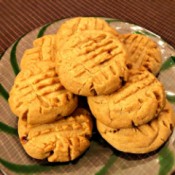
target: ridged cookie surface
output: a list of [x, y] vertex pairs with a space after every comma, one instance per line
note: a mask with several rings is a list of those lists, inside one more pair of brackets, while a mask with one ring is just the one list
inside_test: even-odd
[[55, 67], [54, 63], [49, 61], [44, 61], [40, 62], [37, 62], [37, 64], [32, 65], [26, 69], [22, 70], [17, 76], [15, 80], [14, 84], [10, 92], [9, 102], [12, 112], [16, 115], [20, 117], [27, 118], [27, 122], [31, 124], [37, 124], [51, 122], [56, 120], [64, 116], [71, 114], [77, 106], [78, 100], [76, 96], [64, 88], [60, 82], [58, 75], [56, 74]]
[[103, 20], [103, 19], [91, 17], [76, 17], [78, 18], [73, 18], [69, 20], [62, 24], [58, 31], [56, 35], [57, 39], [56, 41], [57, 47], [57, 49], [61, 48], [62, 46], [69, 38], [71, 36], [77, 32], [81, 32], [87, 30], [99, 30], [109, 32], [114, 35], [117, 36], [118, 36], [118, 34], [115, 29], [111, 28], [108, 24], [108, 23]]
[[128, 53], [127, 66], [129, 69], [133, 69], [144, 68], [154, 74], [157, 74], [160, 68], [162, 61], [160, 49], [159, 50], [158, 46], [153, 40], [146, 36], [138, 34], [124, 34], [119, 36], [121, 40], [124, 44]]
[[164, 89], [162, 85], [152, 74], [145, 70], [143, 71], [135, 71], [131, 72], [128, 80], [126, 84], [120, 89], [114, 93], [110, 95], [105, 95], [92, 97], [88, 97], [88, 103], [90, 107], [91, 111], [96, 118], [98, 120], [104, 124], [110, 127], [115, 128], [123, 128], [141, 125], [148, 122], [154, 118], [158, 116], [159, 112], [161, 111], [165, 104], [165, 94]]
[[55, 61], [55, 54], [56, 56], [55, 47], [55, 35], [46, 35], [42, 37], [35, 40], [34, 39], [33, 45], [34, 47], [25, 51], [20, 64], [21, 69], [25, 69], [26, 68], [32, 64], [37, 64], [38, 61]]
[[122, 43], [113, 35], [107, 32], [101, 31], [91, 30], [80, 32], [70, 37], [69, 39], [59, 52], [59, 58], [60, 59], [56, 60], [57, 64], [57, 69], [56, 69], [59, 74], [61, 83], [63, 84], [65, 88], [78, 95], [91, 96], [104, 94], [108, 94], [113, 92], [121, 87], [123, 83], [127, 78], [127, 69], [125, 63], [126, 57], [126, 53]]
[[104, 139], [108, 142], [115, 148], [121, 151], [129, 153], [137, 153], [135, 154], [142, 153], [147, 153], [155, 150], [165, 143], [171, 134], [173, 130], [173, 128], [175, 124], [175, 118], [172, 107], [167, 103], [165, 107], [156, 119], [153, 120], [147, 124], [142, 125], [138, 127], [130, 128], [118, 129], [113, 129], [105, 125], [98, 121], [97, 122], [97, 127], [100, 133]]
[[35, 125], [37, 126], [27, 124], [27, 122], [20, 118], [18, 124], [18, 130], [20, 141], [26, 152], [32, 157], [38, 159], [43, 159], [47, 158], [49, 162], [65, 162], [73, 160], [78, 157], [91, 145], [89, 140], [92, 134], [92, 121], [89, 112], [82, 108], [78, 108], [71, 116], [64, 118], [49, 124]]

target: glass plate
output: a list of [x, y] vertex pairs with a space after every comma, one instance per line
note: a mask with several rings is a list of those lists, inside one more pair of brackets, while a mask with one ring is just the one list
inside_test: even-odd
[[[175, 133], [174, 131], [168, 142], [156, 151], [149, 154], [141, 155], [125, 154], [113, 149], [100, 137], [96, 131], [94, 131], [91, 146], [79, 159], [69, 163], [49, 163], [46, 161], [40, 161], [30, 158], [24, 151], [19, 141], [17, 134], [17, 119], [11, 112], [7, 103], [8, 93], [12, 86], [16, 75], [19, 71], [19, 63], [24, 51], [25, 50], [32, 47], [33, 40], [46, 34], [55, 34], [59, 27], [66, 19], [47, 24], [44, 26], [36, 29], [26, 34], [20, 38], [9, 48], [6, 51], [1, 57], [0, 66], [0, 111], [0, 166], [1, 172], [8, 175], [19, 174], [28, 174], [30, 173], [36, 175], [40, 174], [43, 175], [50, 174], [54, 175], [58, 174], [65, 175], [69, 175], [73, 174], [80, 175], [102, 175], [106, 174], [113, 175], [161, 175], [172, 174], [175, 169]], [[173, 109], [175, 110], [175, 106], [172, 102], [175, 102], [175, 67], [173, 67], [175, 60], [175, 51], [171, 46], [161, 39], [161, 37], [139, 26], [114, 19], [108, 18], [103, 18], [114, 28], [121, 33], [137, 33], [146, 35], [158, 43], [161, 50], [163, 61], [164, 62], [162, 66], [161, 71], [158, 77], [160, 81], [164, 84], [168, 100], [172, 103]]]

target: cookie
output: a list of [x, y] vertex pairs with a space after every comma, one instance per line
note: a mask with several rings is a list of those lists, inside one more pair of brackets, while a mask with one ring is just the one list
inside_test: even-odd
[[119, 36], [121, 40], [124, 44], [128, 53], [127, 65], [129, 69], [135, 69], [142, 68], [146, 69], [152, 73], [156, 75], [159, 71], [161, 66], [162, 61], [160, 49], [159, 49], [157, 44], [151, 39], [148, 37], [144, 35], [136, 34], [124, 34]]
[[32, 65], [26, 69], [22, 70], [17, 76], [15, 80], [14, 84], [10, 92], [9, 103], [11, 109], [14, 114], [18, 116], [23, 118], [27, 118], [27, 122], [30, 124], [38, 124], [51, 122], [68, 115], [74, 111], [77, 106], [78, 100], [76, 96], [64, 88], [60, 82], [59, 78], [55, 71], [55, 63], [48, 61], [41, 61], [36, 64]]
[[108, 32], [92, 30], [82, 31], [81, 33], [77, 33], [70, 37], [69, 39], [63, 46], [59, 53], [59, 58], [56, 62], [57, 66], [57, 71], [59, 74], [61, 83], [63, 84], [65, 88], [76, 94], [86, 96], [91, 96], [104, 94], [108, 94], [113, 92], [121, 87], [123, 82], [127, 80], [127, 69], [125, 63], [126, 57], [126, 53], [122, 43], [113, 35]]
[[148, 122], [154, 118], [157, 117], [160, 112], [163, 108], [165, 104], [165, 94], [164, 89], [161, 83], [156, 79], [154, 75], [145, 70], [138, 71], [133, 71], [131, 72], [127, 82], [123, 87], [114, 93], [109, 95], [104, 95], [92, 97], [88, 97], [88, 103], [92, 113], [96, 118], [98, 120], [104, 124], [112, 128], [123, 128], [142, 125]]
[[155, 150], [165, 143], [171, 134], [173, 130], [173, 128], [175, 124], [175, 118], [172, 107], [167, 102], [165, 107], [156, 119], [153, 120], [147, 124], [142, 125], [138, 127], [119, 129], [115, 129], [108, 127], [97, 120], [97, 127], [99, 131], [103, 138], [115, 148], [121, 151], [129, 153], [137, 153], [135, 154], [142, 153], [147, 153]]
[[89, 112], [82, 108], [78, 108], [71, 116], [61, 119], [52, 123], [39, 125], [31, 125], [27, 124], [27, 121], [20, 118], [18, 124], [18, 130], [20, 141], [25, 150], [27, 154], [34, 158], [39, 159], [43, 159], [47, 158], [49, 162], [65, 162], [73, 160], [80, 156], [90, 145], [90, 140], [89, 140], [92, 135], [92, 121]]
[[57, 49], [61, 48], [62, 46], [69, 38], [71, 36], [77, 32], [81, 32], [87, 30], [99, 30], [109, 32], [114, 35], [117, 36], [119, 36], [118, 35], [117, 31], [109, 26], [103, 19], [91, 17], [76, 17], [78, 18], [73, 18], [69, 20], [68, 20], [61, 25], [56, 35], [57, 39], [56, 43], [57, 45]]
[[35, 40], [34, 39], [33, 45], [34, 47], [30, 49], [27, 49], [24, 53], [23, 57], [22, 57], [20, 65], [21, 69], [26, 69], [24, 68], [31, 66], [29, 65], [34, 64], [39, 61], [55, 61], [55, 53], [56, 55], [55, 48], [55, 39], [56, 39], [55, 35], [46, 35], [42, 37]]

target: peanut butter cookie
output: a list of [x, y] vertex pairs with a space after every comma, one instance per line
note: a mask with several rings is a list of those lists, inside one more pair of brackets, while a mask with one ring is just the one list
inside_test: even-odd
[[122, 43], [113, 35], [108, 32], [92, 30], [82, 31], [81, 33], [77, 33], [71, 36], [67, 42], [63, 46], [59, 53], [59, 58], [60, 59], [56, 60], [57, 66], [57, 71], [60, 77], [60, 80], [64, 87], [74, 93], [79, 95], [88, 96], [107, 94], [111, 93], [118, 89], [122, 86], [123, 82], [127, 80], [127, 69], [125, 63], [126, 57], [126, 53]]
[[120, 35], [120, 39], [124, 44], [126, 48], [128, 55], [127, 63], [127, 67], [130, 69], [135, 69], [142, 68], [146, 69], [152, 73], [156, 75], [159, 71], [162, 61], [160, 49], [159, 49], [157, 44], [151, 39], [146, 36], [138, 34], [122, 34], [124, 35]]
[[51, 122], [68, 115], [74, 111], [77, 106], [78, 100], [76, 96], [64, 88], [60, 82], [59, 78], [55, 71], [55, 66], [53, 62], [47, 61], [43, 61], [41, 62], [37, 62], [37, 64], [32, 65], [26, 69], [22, 70], [17, 76], [15, 80], [14, 84], [10, 92], [9, 104], [13, 113], [18, 116], [23, 118], [27, 118], [27, 122], [30, 124], [39, 124], [44, 123]]
[[33, 45], [34, 47], [25, 51], [20, 64], [21, 69], [24, 69], [32, 64], [34, 64], [39, 61], [55, 61], [56, 54], [55, 49], [55, 35], [46, 35], [42, 37], [37, 39], [33, 42]]
[[18, 130], [20, 141], [25, 150], [27, 154], [34, 158], [39, 159], [43, 159], [47, 158], [49, 162], [65, 162], [73, 160], [80, 156], [90, 145], [90, 138], [92, 134], [92, 121], [89, 112], [82, 108], [78, 108], [71, 116], [61, 119], [52, 123], [39, 125], [29, 125], [26, 120], [20, 118], [18, 124]]
[[118, 36], [118, 35], [117, 31], [109, 26], [103, 19], [91, 17], [77, 17], [66, 21], [66, 22], [62, 24], [58, 31], [56, 35], [57, 41], [56, 39], [57, 49], [61, 48], [65, 41], [67, 41], [69, 38], [71, 36], [77, 32], [81, 32], [87, 30], [99, 30], [108, 32], [116, 36]]
[[132, 71], [126, 84], [120, 89], [114, 93], [109, 95], [105, 95], [93, 97], [88, 97], [88, 103], [90, 107], [91, 111], [96, 118], [98, 120], [104, 124], [112, 128], [123, 128], [141, 125], [146, 123], [158, 116], [158, 115], [163, 108], [165, 104], [165, 94], [164, 89], [162, 85], [152, 74], [145, 70], [141, 71]]
[[119, 129], [115, 129], [108, 127], [97, 120], [97, 127], [100, 133], [104, 139], [108, 142], [115, 148], [121, 151], [129, 153], [147, 153], [155, 150], [165, 143], [171, 134], [173, 130], [173, 128], [175, 124], [175, 118], [172, 107], [167, 102], [165, 107], [162, 111], [157, 118], [151, 121], [147, 124], [142, 125], [138, 127]]

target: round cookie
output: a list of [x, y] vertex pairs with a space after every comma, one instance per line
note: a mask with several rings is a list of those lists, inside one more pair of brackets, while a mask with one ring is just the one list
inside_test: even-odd
[[138, 154], [139, 153], [143, 154], [144, 153], [148, 153], [157, 149], [167, 141], [173, 130], [173, 128], [175, 124], [175, 118], [172, 107], [167, 102], [165, 107], [161, 112], [157, 118], [151, 121], [147, 124], [142, 125], [138, 127], [119, 129], [115, 129], [108, 127], [100, 122], [98, 120], [97, 122], [97, 126], [98, 130], [104, 139], [109, 143], [115, 148], [121, 151], [129, 153], [134, 153]]
[[159, 50], [158, 46], [153, 40], [146, 36], [138, 34], [123, 34], [121, 35], [120, 36], [120, 40], [122, 41], [126, 48], [128, 55], [127, 63], [127, 67], [130, 69], [135, 69], [142, 68], [146, 69], [152, 73], [156, 75], [159, 71], [161, 66], [162, 61], [160, 49]]
[[34, 47], [30, 49], [27, 49], [24, 53], [23, 57], [22, 57], [20, 65], [21, 69], [24, 69], [30, 66], [32, 65], [30, 64], [34, 64], [39, 61], [55, 61], [56, 54], [55, 49], [55, 39], [56, 39], [55, 35], [46, 35], [42, 37], [35, 40], [34, 39], [33, 45]]
[[98, 120], [104, 124], [110, 127], [115, 128], [123, 128], [141, 125], [146, 123], [158, 116], [159, 113], [163, 108], [165, 104], [165, 94], [164, 89], [161, 83], [156, 79], [154, 75], [145, 70], [135, 71], [130, 72], [130, 75], [126, 84], [120, 89], [112, 94], [108, 95], [104, 95], [92, 97], [88, 97], [88, 103], [92, 113], [96, 118]]
[[57, 40], [56, 41], [57, 49], [61, 48], [62, 46], [69, 38], [71, 36], [77, 32], [81, 32], [87, 30], [99, 30], [109, 32], [114, 35], [117, 36], [118, 36], [118, 34], [115, 29], [111, 28], [108, 24], [108, 23], [103, 20], [103, 19], [91, 17], [75, 17], [77, 18], [73, 18], [69, 20], [68, 20], [61, 25], [56, 35]]
[[92, 121], [89, 112], [82, 108], [78, 108], [71, 116], [61, 119], [52, 123], [39, 125], [30, 125], [24, 120], [20, 118], [18, 124], [18, 130], [20, 141], [25, 150], [27, 154], [34, 158], [39, 159], [43, 159], [47, 158], [49, 162], [65, 162], [73, 160], [80, 156], [90, 145], [90, 140], [89, 140], [92, 135]]
[[91, 30], [90, 30], [77, 33], [70, 37], [68, 41], [64, 45], [58, 54], [60, 59], [56, 60], [57, 65], [57, 69], [56, 69], [59, 74], [61, 83], [63, 84], [65, 88], [76, 94], [86, 96], [91, 96], [111, 93], [118, 89], [122, 86], [123, 82], [127, 80], [127, 69], [125, 63], [126, 57], [126, 53], [122, 43], [113, 35], [108, 32]]
[[37, 62], [37, 64], [32, 65], [26, 69], [22, 70], [17, 76], [15, 80], [14, 84], [10, 92], [9, 103], [11, 109], [14, 114], [18, 116], [23, 118], [27, 118], [27, 122], [31, 124], [39, 124], [44, 123], [51, 122], [68, 115], [74, 111], [77, 106], [78, 100], [77, 96], [76, 96], [64, 88], [60, 82], [59, 78], [55, 70], [55, 63], [48, 61], [43, 61], [41, 62]]

